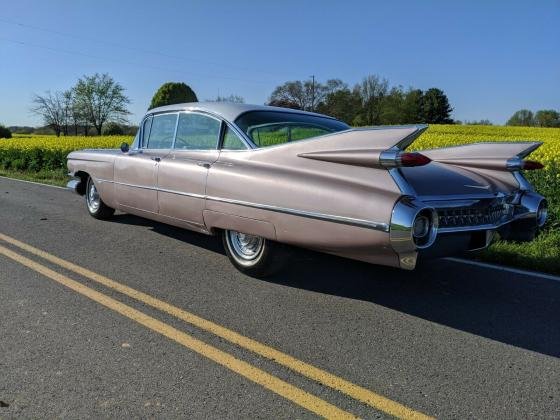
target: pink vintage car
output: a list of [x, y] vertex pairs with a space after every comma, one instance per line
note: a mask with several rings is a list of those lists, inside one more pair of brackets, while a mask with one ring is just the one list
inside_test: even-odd
[[406, 149], [428, 127], [424, 125], [354, 128], [328, 116], [284, 108], [224, 103], [187, 103], [152, 109], [145, 115], [132, 145], [123, 144], [120, 150], [85, 150], [73, 152], [68, 156], [68, 166], [72, 179], [67, 186], [85, 197], [88, 211], [94, 218], [105, 219], [117, 210], [207, 234], [222, 236], [227, 255], [237, 268], [252, 275], [263, 276], [274, 272], [285, 259], [286, 244], [378, 264], [413, 270], [419, 258], [448, 256], [487, 247], [497, 231], [506, 240], [528, 241], [533, 239], [547, 219], [547, 201], [536, 192], [522, 174], [522, 170], [539, 169], [543, 165], [524, 159], [541, 144], [537, 142], [481, 143], [408, 153]]

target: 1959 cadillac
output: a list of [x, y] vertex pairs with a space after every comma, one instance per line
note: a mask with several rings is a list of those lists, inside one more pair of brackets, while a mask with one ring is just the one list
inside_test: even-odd
[[68, 167], [72, 178], [67, 186], [85, 197], [88, 211], [94, 218], [105, 219], [118, 210], [207, 234], [221, 234], [228, 257], [238, 269], [255, 276], [265, 276], [278, 268], [287, 244], [377, 264], [414, 269], [419, 258], [448, 256], [487, 247], [497, 231], [504, 240], [531, 241], [545, 223], [547, 216], [547, 201], [534, 190], [521, 171], [543, 168], [541, 163], [524, 159], [542, 143], [537, 142], [481, 143], [406, 153], [407, 148], [426, 129], [425, 125], [354, 128], [327, 116], [284, 108], [222, 103], [187, 103], [152, 109], [144, 116], [133, 144], [123, 144], [120, 150], [87, 150], [72, 152], [68, 157]]

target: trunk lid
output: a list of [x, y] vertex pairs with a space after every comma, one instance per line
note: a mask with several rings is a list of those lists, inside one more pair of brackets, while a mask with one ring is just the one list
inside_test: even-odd
[[464, 168], [435, 162], [431, 162], [429, 165], [415, 167], [401, 168], [399, 169], [406, 180], [414, 190], [418, 196], [445, 196], [468, 195], [475, 195], [481, 197], [491, 197], [500, 192], [507, 193], [510, 191], [504, 191], [503, 185], [499, 185], [492, 179]]

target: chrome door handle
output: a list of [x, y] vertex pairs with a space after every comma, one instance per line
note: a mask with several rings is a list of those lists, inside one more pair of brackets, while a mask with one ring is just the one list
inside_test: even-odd
[[199, 161], [198, 163], [197, 161], [197, 165], [205, 168], [208, 169], [211, 167], [211, 164], [206, 162]]
[[151, 157], [151, 159], [157, 162], [160, 162], [161, 160], [161, 158], [159, 157]]

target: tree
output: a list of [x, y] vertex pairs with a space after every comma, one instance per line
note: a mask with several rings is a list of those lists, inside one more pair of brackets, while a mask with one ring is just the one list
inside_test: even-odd
[[383, 79], [376, 75], [369, 75], [364, 78], [361, 83], [356, 85], [354, 89], [361, 99], [361, 111], [359, 112], [355, 121], [362, 125], [375, 125], [381, 123], [381, 103], [383, 99], [387, 94], [389, 89], [389, 84], [387, 79]]
[[403, 112], [403, 123], [424, 123], [425, 120], [423, 112], [424, 94], [423, 90], [410, 88], [404, 95]]
[[433, 124], [450, 124], [454, 121], [451, 118], [451, 113], [453, 109], [450, 105], [447, 97], [443, 91], [437, 88], [430, 88], [425, 93], [423, 97], [423, 114], [425, 122]]
[[110, 123], [107, 123], [103, 131], [104, 136], [105, 135], [123, 135], [124, 131], [121, 125], [117, 123], [113, 122], [108, 122]]
[[554, 110], [540, 110], [535, 113], [534, 120], [536, 126], [543, 127], [560, 127], [560, 113]]
[[269, 100], [269, 102], [265, 105], [280, 107], [294, 109], [301, 110], [301, 108], [298, 104], [287, 99], [272, 99], [274, 100]]
[[274, 105], [280, 103], [287, 103], [292, 105], [291, 108], [294, 108], [304, 110], [309, 107], [310, 99], [304, 87], [304, 83], [300, 81], [289, 81], [281, 85], [276, 87], [269, 98], [269, 105]]
[[69, 133], [69, 126], [72, 122], [72, 110], [74, 106], [74, 98], [73, 91], [70, 89], [63, 92], [61, 96], [61, 104], [63, 113], [62, 128], [62, 132], [66, 137]]
[[534, 116], [531, 111], [526, 109], [521, 109], [523, 110], [516, 111], [508, 121], [505, 125], [514, 126], [534, 126]]
[[42, 117], [45, 125], [53, 129], [53, 130], [58, 138], [63, 129], [66, 119], [64, 107], [64, 102], [63, 93], [56, 91], [53, 95], [49, 90], [42, 96], [35, 94], [32, 100], [34, 104], [31, 109], [31, 112]]
[[210, 102], [220, 102], [241, 103], [245, 103], [245, 102], [244, 98], [238, 95], [232, 94], [228, 96], [222, 96], [218, 95], [214, 100], [210, 100]]
[[330, 79], [324, 84], [310, 80], [302, 81], [289, 81], [275, 88], [269, 99], [268, 105], [281, 106], [277, 104], [288, 104], [290, 108], [312, 111], [317, 110], [321, 104], [325, 101], [327, 95], [342, 89], [347, 86], [339, 79]]
[[346, 87], [345, 88], [329, 93], [326, 97], [324, 102], [318, 105], [317, 112], [328, 115], [345, 122], [351, 125], [360, 109], [361, 103], [360, 96]]
[[101, 135], [104, 124], [109, 121], [118, 122], [126, 122], [126, 117], [129, 113], [126, 107], [130, 102], [129, 98], [124, 94], [124, 88], [111, 77], [107, 74], [99, 74], [97, 73], [92, 76], [85, 76], [79, 80], [74, 88], [75, 100], [78, 107], [84, 114], [86, 120], [95, 127], [98, 135]]
[[382, 99], [380, 103], [380, 108], [379, 123], [386, 125], [391, 125], [407, 123], [408, 122], [405, 113], [405, 94], [401, 87], [393, 87]]
[[149, 109], [167, 105], [192, 102], [198, 102], [196, 94], [189, 86], [182, 82], [166, 82], [157, 90], [152, 99]]
[[9, 128], [5, 127], [5, 126], [0, 124], [0, 138], [4, 138], [8, 139], [12, 137], [12, 134]]

